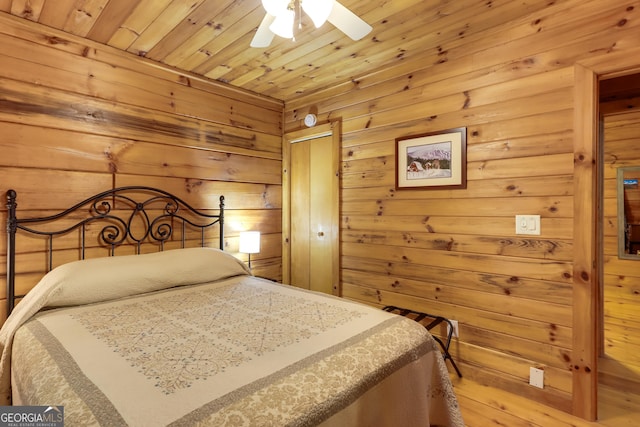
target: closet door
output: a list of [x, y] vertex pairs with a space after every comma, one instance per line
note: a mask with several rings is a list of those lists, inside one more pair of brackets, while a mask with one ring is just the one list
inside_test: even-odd
[[283, 229], [283, 234], [288, 234], [289, 276], [283, 270], [283, 278], [286, 283], [307, 289], [333, 294], [339, 294], [339, 256], [338, 252], [339, 244], [338, 170], [339, 166], [337, 140], [331, 131], [315, 133], [310, 128], [309, 135], [284, 141], [288, 146], [288, 192], [289, 218], [288, 233]]

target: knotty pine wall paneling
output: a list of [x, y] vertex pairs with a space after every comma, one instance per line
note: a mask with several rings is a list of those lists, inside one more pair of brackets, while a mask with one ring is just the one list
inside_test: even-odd
[[[555, 2], [538, 2], [538, 10], [500, 26], [486, 27], [470, 18], [463, 26], [445, 13], [436, 25], [450, 35], [430, 56], [414, 57], [410, 48], [399, 47], [398, 62], [393, 67], [353, 78], [352, 82], [288, 100], [285, 107], [285, 133], [301, 129], [305, 114], [316, 111], [320, 123], [332, 120], [342, 120], [341, 231], [341, 280], [344, 297], [376, 306], [395, 305], [442, 315], [459, 321], [460, 337], [452, 344], [452, 353], [465, 376], [572, 413], [573, 226], [574, 216], [574, 65], [589, 58], [634, 48], [640, 35], [638, 2], [568, 0]], [[458, 127], [467, 127], [467, 188], [463, 190], [394, 190], [395, 138]], [[541, 215], [540, 236], [515, 235], [515, 214]], [[528, 385], [530, 366], [545, 369], [543, 390]], [[496, 15], [511, 2], [482, 3]]]
[[[281, 147], [283, 102], [162, 68], [135, 56], [0, 13], [0, 178], [0, 192], [3, 196], [9, 188], [17, 190], [19, 215], [43, 215], [58, 212], [91, 195], [116, 186], [141, 185], [158, 187], [178, 195], [197, 209], [217, 211], [219, 194], [226, 198], [226, 249], [237, 255], [238, 232], [246, 228], [263, 232], [262, 251], [252, 260], [256, 274], [277, 279], [281, 277]], [[23, 273], [17, 280], [23, 292], [33, 285], [44, 268], [42, 248], [25, 247], [16, 257]], [[6, 256], [6, 239], [0, 239], [0, 256]], [[6, 221], [6, 209], [3, 202], [0, 208], [0, 221]], [[0, 263], [0, 274], [5, 275], [6, 263]], [[63, 256], [58, 263], [68, 260]]]

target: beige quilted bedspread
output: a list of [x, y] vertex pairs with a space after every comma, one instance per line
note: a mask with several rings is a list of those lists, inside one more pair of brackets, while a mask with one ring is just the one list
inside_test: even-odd
[[300, 426], [315, 425], [340, 426], [463, 425], [442, 356], [430, 335], [416, 322], [369, 307], [239, 274], [209, 282], [39, 312], [14, 332], [11, 377], [14, 405], [65, 405], [65, 425], [152, 426], [168, 425], [197, 426]]

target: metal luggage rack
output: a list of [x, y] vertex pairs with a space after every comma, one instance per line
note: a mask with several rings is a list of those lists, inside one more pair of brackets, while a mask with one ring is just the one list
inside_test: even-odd
[[[453, 333], [453, 323], [448, 319], [443, 317], [394, 306], [385, 306], [382, 310], [400, 315], [406, 317], [407, 317], [421, 324], [428, 330], [432, 329], [443, 322], [445, 322], [449, 325], [446, 340], [444, 343], [440, 338], [433, 336], [433, 337], [440, 345], [443, 351], [443, 356], [445, 360], [449, 360], [452, 366], [461, 379], [462, 375], [451, 355], [449, 349]], [[423, 320], [428, 318], [433, 319], [429, 324], [422, 323]]]

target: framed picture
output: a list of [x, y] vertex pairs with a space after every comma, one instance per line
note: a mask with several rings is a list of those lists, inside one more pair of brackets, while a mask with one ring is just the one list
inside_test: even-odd
[[439, 132], [396, 138], [396, 189], [466, 189], [466, 128], [456, 128]]

